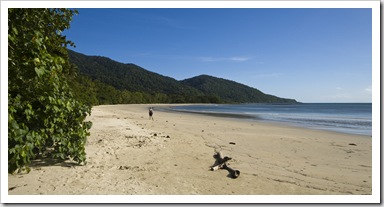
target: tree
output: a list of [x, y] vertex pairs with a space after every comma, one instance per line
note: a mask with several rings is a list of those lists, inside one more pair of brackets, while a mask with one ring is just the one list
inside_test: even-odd
[[99, 103], [97, 98], [96, 83], [91, 80], [87, 77], [82, 75], [78, 75], [74, 78], [71, 78], [69, 82], [71, 89], [75, 99], [86, 104], [91, 106], [98, 105]]
[[28, 163], [37, 156], [49, 155], [53, 158], [64, 159], [72, 159], [80, 164], [86, 162], [85, 149], [85, 143], [92, 123], [85, 121], [86, 116], [90, 114], [91, 108], [74, 99], [67, 82], [68, 78], [75, 76], [76, 72], [69, 62], [66, 46], [73, 45], [61, 32], [69, 28], [72, 17], [78, 11], [66, 9], [12, 9], [8, 9], [8, 121], [8, 172], [12, 173], [16, 170], [29, 170]]

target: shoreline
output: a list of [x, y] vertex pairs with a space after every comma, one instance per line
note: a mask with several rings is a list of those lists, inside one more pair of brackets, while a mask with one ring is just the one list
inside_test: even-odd
[[[279, 125], [291, 127], [296, 127], [304, 129], [308, 129], [324, 131], [329, 132], [339, 133], [347, 135], [358, 135], [365, 136], [368, 138], [372, 138], [372, 134], [357, 133], [349, 132], [345, 130], [341, 130], [326, 128], [319, 126], [318, 127], [294, 123], [286, 121], [271, 120], [260, 118], [259, 116], [255, 115], [241, 114], [213, 112], [194, 111], [182, 110], [172, 109], [171, 106], [181, 106], [208, 105], [212, 104], [179, 104], [181, 105], [175, 104], [168, 104], [168, 106], [161, 106], [156, 108], [163, 112], [195, 114], [215, 117], [232, 118], [236, 121], [237, 120], [247, 121], [250, 122], [270, 124], [275, 125]], [[220, 105], [219, 103], [214, 105]]]
[[[245, 114], [238, 114], [228, 113], [210, 112], [204, 112], [194, 111], [180, 110], [172, 109], [171, 107], [175, 105], [171, 105], [167, 107], [158, 107], [156, 108], [161, 110], [159, 111], [166, 112], [183, 113], [187, 113], [194, 114], [211, 116], [216, 117], [221, 117], [239, 119], [252, 119], [256, 120], [255, 118], [257, 117]], [[188, 104], [185, 106], [190, 106], [194, 104]], [[198, 105], [203, 105], [201, 104], [195, 104]]]
[[[170, 106], [169, 104], [148, 104], [144, 105], [105, 105], [93, 107], [91, 116], [86, 118], [94, 123], [86, 145], [87, 165], [81, 166], [71, 163], [49, 165], [43, 164], [31, 166], [32, 170], [29, 174], [8, 175], [8, 194], [13, 195], [186, 195], [372, 195], [372, 140], [360, 135], [352, 135], [271, 124], [244, 121], [222, 117], [203, 116], [198, 114], [182, 113], [173, 113], [157, 111], [155, 107]], [[241, 175], [235, 179], [231, 178], [227, 170], [210, 171], [210, 167], [216, 162], [213, 156], [217, 151], [232, 158], [229, 162], [231, 168], [241, 171]], [[148, 107], [154, 107], [154, 122], [148, 118]]]

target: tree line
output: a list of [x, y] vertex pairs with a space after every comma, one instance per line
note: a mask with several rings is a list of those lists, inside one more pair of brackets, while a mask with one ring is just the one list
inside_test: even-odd
[[217, 96], [199, 95], [171, 94], [167, 94], [159, 92], [152, 92], [154, 93], [135, 91], [130, 91], [125, 89], [121, 90], [117, 89], [114, 87], [99, 80], [93, 80], [88, 77], [84, 75], [78, 75], [76, 79], [70, 82], [73, 93], [77, 100], [92, 106], [99, 105], [122, 104], [138, 104], [161, 103], [223, 103], [221, 99]]

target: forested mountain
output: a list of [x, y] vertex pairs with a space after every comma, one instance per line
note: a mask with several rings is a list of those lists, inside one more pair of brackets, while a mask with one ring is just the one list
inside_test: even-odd
[[292, 99], [284, 99], [274, 96], [265, 94], [258, 90], [236, 82], [204, 75], [181, 81], [152, 72], [133, 64], [125, 64], [117, 62], [105, 57], [95, 56], [89, 56], [69, 50], [69, 59], [71, 63], [77, 66], [79, 75], [71, 84], [75, 95], [83, 101], [92, 105], [105, 104], [132, 103], [295, 103], [296, 101]]
[[182, 84], [178, 81], [172, 78], [160, 75], [140, 67], [134, 64], [125, 64], [117, 62], [105, 57], [95, 56], [88, 56], [69, 50], [70, 61], [78, 67], [80, 74], [88, 76], [93, 80], [98, 80], [109, 85], [110, 85], [119, 90], [128, 90], [134, 92], [157, 93], [171, 94], [196, 95], [202, 95], [202, 93], [195, 89], [186, 85]]
[[195, 88], [207, 95], [214, 96], [218, 97], [225, 102], [251, 103], [295, 103], [296, 101], [292, 99], [287, 99], [281, 98], [271, 95], [265, 94], [259, 90], [233, 81], [206, 75], [202, 75], [195, 77], [181, 81], [184, 84]]

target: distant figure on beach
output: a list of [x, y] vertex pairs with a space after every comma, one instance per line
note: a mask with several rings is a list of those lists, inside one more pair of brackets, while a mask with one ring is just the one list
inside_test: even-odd
[[150, 119], [154, 120], [153, 117], [153, 109], [154, 108], [150, 107], [149, 112], [149, 119], [152, 120]]

